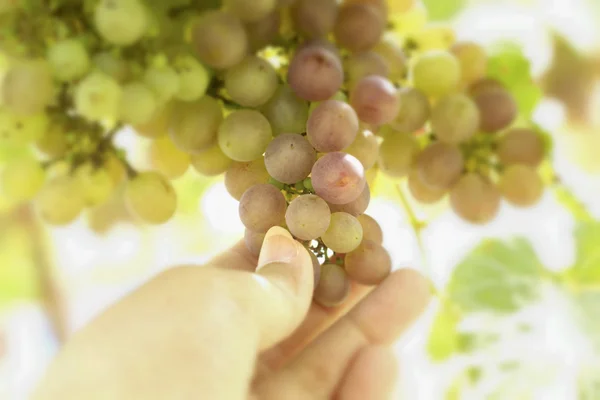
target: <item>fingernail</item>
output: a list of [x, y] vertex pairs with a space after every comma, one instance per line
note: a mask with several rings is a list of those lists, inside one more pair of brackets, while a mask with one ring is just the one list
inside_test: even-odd
[[257, 271], [269, 264], [276, 263], [291, 263], [298, 255], [298, 249], [295, 241], [286, 229], [279, 227], [273, 227], [266, 234], [260, 254]]

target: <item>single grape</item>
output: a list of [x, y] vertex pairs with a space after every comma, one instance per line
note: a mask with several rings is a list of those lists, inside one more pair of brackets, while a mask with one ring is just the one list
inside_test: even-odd
[[79, 82], [75, 88], [74, 97], [74, 103], [77, 113], [82, 116], [91, 121], [113, 120], [119, 116], [122, 96], [122, 89], [118, 82], [106, 74], [99, 72], [92, 72]]
[[487, 54], [484, 48], [476, 43], [472, 42], [460, 42], [453, 45], [450, 51], [459, 61], [461, 68], [462, 84], [469, 85], [472, 83], [484, 78], [487, 73], [487, 65], [488, 61]]
[[36, 207], [42, 219], [48, 224], [60, 226], [67, 225], [74, 221], [80, 214], [84, 206], [84, 198], [78, 180], [70, 176], [61, 176], [50, 181], [43, 187], [37, 196], [36, 201]]
[[345, 153], [339, 152], [335, 152], [326, 154], [315, 163], [311, 171], [312, 185], [316, 193], [326, 201], [332, 204], [346, 204], [353, 201], [359, 197], [365, 186], [366, 180], [362, 164], [354, 157]]
[[543, 160], [545, 151], [543, 141], [539, 134], [532, 129], [522, 128], [515, 128], [503, 135], [498, 142], [496, 152], [501, 163], [505, 165], [518, 164], [524, 164], [533, 167], [537, 167]]
[[337, 253], [349, 253], [359, 246], [363, 238], [363, 230], [361, 225], [357, 218], [347, 213], [341, 212], [332, 213], [329, 226], [326, 231], [322, 234], [321, 238], [323, 242], [328, 248]]
[[[335, 100], [343, 102], [347, 102], [348, 99], [345, 93], [341, 90], [339, 90], [329, 99], [324, 101], [333, 100]], [[322, 101], [318, 101], [316, 102], [311, 102], [309, 106], [309, 117], [316, 108], [324, 102]]]
[[345, 256], [345, 269], [350, 279], [364, 285], [376, 285], [380, 283], [390, 274], [392, 267], [392, 261], [388, 252], [379, 244], [370, 240], [363, 240], [360, 246]]
[[168, 134], [174, 107], [169, 103], [157, 109], [149, 121], [143, 124], [134, 125], [135, 132], [139, 135], [150, 139], [157, 138], [167, 135]]
[[219, 69], [224, 69], [232, 67], [242, 61], [248, 51], [248, 38], [243, 25], [237, 17], [227, 11], [219, 10], [211, 10], [203, 13], [196, 21], [192, 29], [192, 41], [201, 61], [207, 65]]
[[121, 104], [119, 109], [120, 113], [120, 117], [124, 122], [135, 125], [139, 125], [147, 123], [151, 119], [158, 109], [158, 105], [156, 97], [151, 89], [143, 83], [139, 82], [131, 82], [122, 87]]
[[226, 9], [230, 11], [243, 21], [252, 22], [260, 20], [268, 15], [276, 8], [278, 1], [276, 0], [255, 0], [251, 1], [243, 0], [224, 0], [223, 3]]
[[487, 89], [480, 88], [473, 97], [474, 100], [480, 112], [480, 129], [485, 132], [492, 133], [497, 132], [510, 126], [516, 118], [518, 114], [518, 107], [512, 95], [506, 89], [498, 87], [491, 87]]
[[441, 142], [437, 142], [430, 145], [421, 152], [417, 158], [416, 165], [421, 182], [433, 189], [449, 189], [460, 177], [464, 168], [464, 159], [460, 149], [456, 146]]
[[149, 24], [147, 11], [141, 1], [137, 0], [102, 0], [98, 2], [94, 11], [94, 20], [96, 28], [103, 39], [112, 44], [123, 46], [128, 46], [140, 40], [147, 30]]
[[132, 74], [131, 65], [125, 60], [109, 51], [105, 51], [97, 53], [92, 57], [92, 61], [96, 69], [120, 83], [124, 83], [130, 79]]
[[376, 220], [372, 217], [366, 214], [359, 215], [357, 218], [362, 228], [363, 232], [363, 240], [368, 240], [381, 245], [383, 241], [383, 232], [380, 226]]
[[251, 162], [233, 162], [226, 172], [224, 179], [225, 186], [230, 195], [234, 198], [239, 201], [246, 190], [255, 185], [269, 183], [269, 176], [262, 158]]
[[497, 89], [500, 90], [504, 90], [503, 84], [497, 80], [492, 78], [484, 78], [479, 80], [478, 80], [471, 84], [467, 89], [467, 94], [472, 97], [476, 96], [481, 92], [492, 91]]
[[259, 184], [251, 187], [242, 195], [239, 205], [239, 212], [240, 218], [245, 227], [256, 232], [267, 232], [271, 227], [280, 225], [284, 223], [286, 212], [286, 201], [284, 196], [275, 186], [268, 184]]
[[45, 170], [38, 161], [32, 158], [19, 158], [6, 164], [3, 169], [1, 175], [1, 186], [3, 194], [15, 201], [21, 202], [28, 201], [34, 198], [43, 186], [46, 176]]
[[13, 113], [25, 115], [29, 115], [43, 112], [44, 108], [52, 102], [55, 93], [51, 69], [46, 61], [36, 60], [17, 62], [17, 63], [9, 68], [4, 76], [0, 87], [1, 93], [1, 99], [4, 105]]
[[340, 151], [351, 145], [356, 138], [359, 128], [359, 122], [355, 111], [348, 104], [341, 101], [333, 100], [326, 100], [316, 107], [309, 117], [306, 130], [308, 140], [313, 147], [318, 151], [323, 152], [331, 152]]
[[536, 170], [526, 165], [518, 164], [514, 164], [509, 166], [504, 170], [499, 182], [499, 188], [502, 195], [509, 203], [519, 207], [528, 207], [537, 204], [542, 198], [544, 191], [544, 185], [542, 180]]
[[168, 136], [155, 139], [151, 144], [149, 150], [149, 157], [152, 167], [169, 179], [176, 179], [183, 176], [188, 169], [190, 164], [190, 156], [178, 148]]
[[225, 75], [225, 87], [230, 97], [237, 103], [246, 107], [257, 107], [266, 103], [273, 95], [279, 86], [276, 72], [272, 65], [267, 61], [256, 56], [248, 56], [239, 64], [228, 70]]
[[336, 40], [339, 45], [346, 48], [352, 52], [366, 51], [374, 47], [379, 41], [382, 36], [385, 29], [386, 21], [385, 15], [379, 8], [366, 4], [344, 4], [340, 8], [333, 32]]
[[179, 91], [181, 82], [178, 73], [171, 67], [167, 65], [162, 66], [152, 66], [145, 71], [143, 79], [144, 83], [153, 91], [159, 103], [162, 104], [174, 98]]
[[391, 15], [401, 14], [405, 13], [413, 8], [416, 4], [416, 0], [385, 0], [389, 11]]
[[297, 238], [303, 240], [313, 240], [318, 238], [325, 233], [330, 224], [331, 214], [330, 209], [326, 202], [318, 196], [310, 194], [299, 196], [290, 203], [285, 215], [285, 221], [290, 232]]
[[467, 96], [463, 94], [458, 93], [445, 96], [434, 107], [431, 114], [431, 126], [437, 137], [440, 141], [452, 144], [457, 144], [466, 141], [475, 135], [479, 129], [480, 121], [479, 111], [477, 105]]
[[446, 189], [442, 189], [432, 188], [425, 184], [421, 179], [417, 170], [413, 168], [408, 176], [408, 188], [410, 192], [415, 199], [421, 203], [426, 204], [433, 204], [438, 202], [446, 195], [447, 191]]
[[264, 48], [274, 41], [278, 37], [281, 24], [281, 11], [276, 10], [260, 20], [253, 22], [246, 23], [245, 26], [250, 48], [253, 52]]
[[344, 65], [346, 79], [348, 83], [349, 88], [353, 88], [362, 78], [373, 75], [380, 76], [386, 78], [388, 77], [390, 68], [382, 56], [372, 51], [368, 51], [366, 52], [356, 53], [351, 55], [345, 60]]
[[60, 80], [66, 82], [72, 81], [81, 78], [86, 74], [90, 67], [91, 62], [85, 46], [81, 41], [74, 39], [62, 39], [49, 46], [47, 53], [47, 58], [52, 69], [55, 77]]
[[174, 63], [174, 67], [179, 79], [178, 91], [174, 95], [176, 99], [188, 102], [195, 101], [199, 99], [206, 94], [207, 89], [211, 79], [211, 76], [208, 70], [193, 57], [190, 55], [185, 55], [177, 58]]
[[343, 151], [357, 158], [362, 164], [365, 170], [367, 170], [374, 166], [379, 156], [379, 141], [376, 135], [375, 135], [369, 130], [361, 127], [353, 143]]
[[181, 103], [174, 106], [174, 115], [171, 120], [171, 126], [169, 131], [171, 139], [179, 149], [185, 152], [194, 154], [206, 149], [214, 143], [223, 120], [222, 110], [220, 104], [213, 98], [208, 95], [195, 102], [191, 103]]
[[344, 77], [343, 68], [340, 60], [337, 55], [326, 48], [318, 45], [310, 45], [298, 50], [292, 59], [288, 71], [288, 82], [293, 91], [301, 98], [310, 101], [321, 101], [326, 100], [333, 96], [342, 86]]
[[297, 134], [284, 134], [275, 138], [267, 147], [264, 157], [265, 166], [270, 175], [280, 182], [288, 184], [293, 184], [306, 178], [311, 172], [313, 166], [316, 161], [316, 153], [305, 137]]
[[319, 304], [325, 307], [333, 307], [341, 305], [345, 301], [349, 294], [350, 288], [350, 282], [345, 271], [341, 266], [334, 264], [325, 264], [321, 266], [321, 272], [318, 284], [314, 292], [313, 299]]
[[272, 131], [269, 122], [260, 112], [252, 110], [237, 110], [228, 115], [218, 128], [218, 141], [222, 151], [230, 158], [236, 161], [251, 161], [260, 158], [265, 151], [272, 138]]
[[374, 52], [378, 54], [383, 58], [388, 70], [388, 78], [395, 82], [402, 80], [407, 76], [407, 58], [402, 47], [398, 42], [396, 37], [392, 34], [384, 34], [380, 41], [372, 50]]
[[392, 83], [388, 80], [379, 76], [369, 76], [360, 80], [353, 89], [350, 95], [350, 103], [356, 112], [360, 120], [368, 124], [377, 125], [383, 125], [392, 122], [397, 116], [399, 112], [401, 104], [398, 92]]
[[412, 133], [424, 127], [431, 114], [431, 108], [428, 98], [420, 90], [413, 88], [403, 88], [399, 90], [400, 104], [400, 109], [395, 119], [389, 124], [397, 131], [405, 133]]
[[460, 64], [456, 57], [447, 51], [439, 50], [433, 50], [424, 53], [418, 56], [414, 64], [412, 71], [413, 86], [429, 96], [438, 97], [448, 94], [456, 89], [461, 79], [461, 73]]
[[321, 265], [318, 259], [314, 253], [308, 249], [307, 250], [311, 258], [313, 266], [314, 280], [314, 291], [317, 288], [320, 281], [321, 269]]
[[106, 203], [113, 193], [115, 188], [114, 183], [109, 173], [104, 168], [96, 168], [90, 163], [86, 163], [79, 167], [75, 172], [75, 178], [79, 180], [79, 184], [83, 197], [85, 206], [94, 207]]
[[408, 174], [416, 159], [419, 152], [419, 145], [416, 139], [412, 134], [396, 132], [392, 132], [384, 137], [383, 141], [380, 146], [379, 159], [379, 167], [385, 174], [395, 178], [402, 178]]
[[144, 172], [140, 173], [128, 182], [125, 189], [125, 201], [130, 212], [144, 222], [157, 225], [165, 223], [172, 218], [175, 213], [177, 205], [177, 195], [171, 183], [163, 176], [156, 172]]
[[127, 175], [127, 171], [122, 161], [113, 153], [106, 154], [102, 164], [102, 168], [107, 171], [113, 182], [113, 185], [116, 187], [126, 180]]
[[357, 217], [365, 212], [368, 207], [371, 198], [369, 185], [367, 183], [364, 189], [357, 199], [349, 203], [345, 204], [331, 204], [329, 205], [331, 212], [344, 212]]
[[244, 241], [249, 253], [255, 257], [258, 257], [260, 254], [266, 233], [259, 232], [255, 232], [249, 229], [245, 229], [244, 237]]
[[498, 190], [490, 181], [475, 173], [469, 173], [460, 178], [450, 192], [450, 204], [455, 213], [463, 219], [474, 224], [485, 224], [495, 218], [498, 213], [500, 206], [500, 194]]
[[217, 176], [227, 171], [234, 162], [223, 153], [219, 145], [215, 143], [214, 145], [192, 156], [191, 161], [192, 165], [197, 172], [205, 176]]
[[47, 113], [39, 113], [28, 115], [21, 115], [12, 113], [5, 109], [0, 108], [0, 142], [8, 143], [18, 145], [26, 145], [39, 139], [47, 132], [49, 125], [49, 119]]
[[334, 27], [338, 11], [338, 6], [336, 0], [296, 0], [290, 9], [291, 17], [296, 31], [301, 35], [309, 39], [325, 37]]
[[68, 147], [67, 137], [61, 125], [51, 124], [45, 131], [40, 138], [35, 141], [35, 148], [49, 158], [56, 158], [64, 155]]
[[309, 107], [307, 102], [301, 99], [292, 91], [290, 87], [286, 85], [281, 85], [268, 103], [262, 108], [262, 112], [269, 121], [272, 127], [275, 136], [285, 133], [301, 133], [305, 132], [309, 113]]

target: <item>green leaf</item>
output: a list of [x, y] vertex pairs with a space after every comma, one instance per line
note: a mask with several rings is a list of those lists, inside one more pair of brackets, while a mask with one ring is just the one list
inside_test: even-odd
[[535, 300], [538, 296], [539, 285], [544, 271], [530, 243], [524, 239], [520, 238], [510, 241], [488, 240], [483, 242], [458, 265], [455, 270], [448, 286], [449, 298], [467, 312], [478, 311], [489, 311], [501, 313], [509, 313], [517, 310], [525, 304]]
[[455, 16], [460, 10], [464, 8], [467, 2], [466, 0], [454, 0], [450, 1], [446, 0], [423, 0], [430, 21], [448, 20]]
[[568, 278], [579, 286], [593, 286], [600, 285], [600, 222], [591, 222], [581, 224], [577, 227], [574, 234], [577, 248], [576, 253], [576, 263], [567, 273]]
[[431, 328], [427, 344], [427, 350], [432, 360], [436, 362], [440, 362], [447, 359], [457, 352], [458, 348], [458, 333], [457, 329], [461, 318], [458, 310], [449, 302], [445, 302], [440, 308]]
[[521, 48], [517, 45], [513, 43], [503, 43], [493, 50], [488, 63], [488, 76], [502, 82], [513, 95], [518, 105], [519, 111], [522, 117], [529, 119], [538, 103], [541, 99], [543, 95], [542, 91], [534, 81], [531, 75], [531, 68], [530, 63], [523, 53]]

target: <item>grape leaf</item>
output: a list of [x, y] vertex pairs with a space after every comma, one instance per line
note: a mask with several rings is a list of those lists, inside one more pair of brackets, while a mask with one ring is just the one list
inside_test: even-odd
[[544, 270], [530, 243], [524, 239], [520, 238], [509, 241], [486, 240], [467, 256], [456, 268], [448, 286], [448, 294], [453, 302], [466, 312], [477, 311], [489, 311], [501, 313], [506, 313], [516, 311], [525, 304], [536, 299]]
[[538, 103], [541, 99], [543, 95], [542, 91], [534, 81], [531, 75], [530, 63], [519, 46], [513, 43], [502, 43], [492, 51], [488, 64], [488, 76], [502, 82], [513, 95], [518, 105], [519, 111], [522, 117], [529, 119]]
[[575, 282], [579, 285], [588, 286], [593, 286], [600, 285], [600, 222], [591, 222], [581, 224], [577, 227], [574, 234], [577, 248], [575, 265], [569, 270], [567, 274], [571, 280]]
[[429, 20], [433, 21], [446, 20], [450, 19], [456, 15], [460, 10], [464, 8], [467, 2], [466, 0], [455, 0], [451, 1], [445, 0], [423, 0], [426, 9], [427, 9]]

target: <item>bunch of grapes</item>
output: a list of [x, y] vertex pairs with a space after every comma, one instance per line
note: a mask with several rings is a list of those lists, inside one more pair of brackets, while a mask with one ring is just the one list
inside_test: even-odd
[[[1, 172], [2, 192], [16, 201], [33, 201], [42, 219], [53, 225], [68, 225], [86, 209], [93, 210], [116, 197], [122, 198], [132, 216], [148, 224], [163, 224], [173, 217], [178, 205], [177, 194], [171, 182], [193, 167], [201, 176], [224, 176], [226, 189], [238, 201], [248, 249], [257, 255], [268, 228], [283, 225], [312, 252], [315, 268], [315, 300], [328, 307], [340, 304], [348, 294], [350, 280], [375, 286], [390, 273], [391, 259], [382, 245], [381, 227], [365, 213], [371, 196], [368, 180], [380, 172], [393, 178], [406, 179], [414, 199], [428, 205], [449, 194], [452, 209], [468, 222], [484, 223], [496, 216], [502, 196], [515, 205], [530, 206], [540, 199], [544, 187], [535, 169], [546, 155], [542, 139], [534, 128], [517, 122], [518, 110], [511, 93], [499, 82], [487, 76], [487, 53], [475, 43], [451, 43], [445, 30], [428, 30], [426, 35], [399, 33], [398, 24], [421, 8], [411, 0], [169, 0], [60, 0], [48, 1], [26, 0], [0, 5], [0, 20], [4, 33], [0, 37], [0, 140], [2, 145], [29, 150], [5, 165]], [[151, 142], [148, 153], [153, 169], [138, 171], [129, 164], [126, 152], [116, 146], [114, 139], [126, 125]]]

